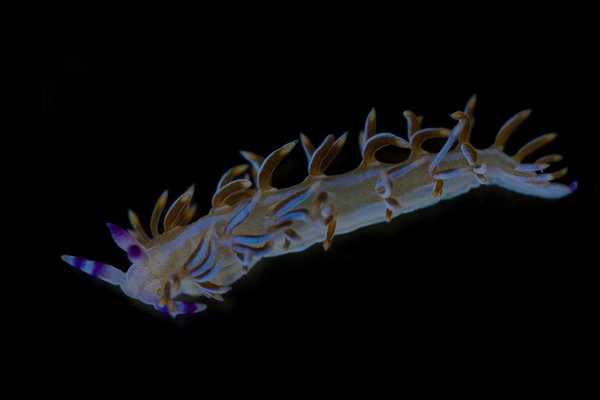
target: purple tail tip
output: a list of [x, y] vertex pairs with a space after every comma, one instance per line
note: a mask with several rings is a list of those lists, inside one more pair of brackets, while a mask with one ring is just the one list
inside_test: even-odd
[[576, 181], [571, 182], [568, 186], [570, 191], [573, 192], [578, 188], [578, 182]]

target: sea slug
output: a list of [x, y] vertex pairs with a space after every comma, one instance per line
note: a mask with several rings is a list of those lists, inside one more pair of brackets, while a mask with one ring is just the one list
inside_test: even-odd
[[[232, 167], [221, 177], [208, 214], [194, 222], [196, 208], [192, 201], [193, 187], [176, 199], [166, 212], [167, 191], [159, 197], [150, 220], [150, 234], [146, 231], [137, 215], [131, 209], [128, 216], [133, 228], [127, 231], [109, 222], [108, 227], [114, 240], [132, 263], [126, 272], [104, 263], [67, 255], [61, 258], [74, 267], [109, 283], [120, 286], [124, 293], [172, 316], [199, 312], [206, 308], [206, 304], [180, 300], [179, 295], [198, 300], [204, 297], [221, 300], [232, 284], [249, 271], [261, 258], [301, 251], [319, 242], [328, 250], [335, 235], [351, 232], [361, 227], [381, 222], [462, 194], [481, 185], [496, 185], [519, 193], [546, 198], [560, 198], [575, 191], [576, 181], [568, 185], [552, 182], [568, 173], [566, 168], [553, 172], [544, 172], [550, 165], [562, 159], [561, 155], [548, 155], [523, 164], [524, 158], [556, 138], [554, 133], [544, 134], [526, 144], [511, 157], [504, 152], [504, 145], [514, 131], [530, 114], [529, 109], [516, 114], [501, 127], [493, 144], [485, 149], [477, 149], [469, 143], [474, 122], [473, 113], [476, 99], [474, 95], [463, 110], [450, 115], [457, 122], [453, 128], [421, 128], [422, 118], [409, 111], [404, 112], [408, 127], [406, 140], [392, 133], [376, 133], [376, 111], [370, 112], [359, 138], [362, 160], [359, 166], [349, 173], [328, 176], [324, 172], [346, 143], [347, 133], [337, 138], [329, 134], [318, 147], [302, 134], [300, 141], [308, 160], [308, 175], [304, 181], [292, 187], [280, 189], [271, 185], [272, 172], [298, 142], [287, 143], [264, 158], [249, 152], [241, 152], [247, 163]], [[410, 150], [409, 158], [398, 164], [379, 162], [375, 156], [377, 151], [387, 145]], [[436, 153], [426, 151], [421, 145], [432, 137], [445, 140], [443, 147]]]

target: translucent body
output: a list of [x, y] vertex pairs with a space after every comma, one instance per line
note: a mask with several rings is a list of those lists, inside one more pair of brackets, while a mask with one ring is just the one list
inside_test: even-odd
[[[546, 135], [527, 144], [514, 156], [510, 157], [503, 152], [504, 144], [514, 129], [529, 115], [528, 111], [517, 114], [502, 127], [493, 146], [483, 150], [474, 149], [469, 143], [473, 122], [472, 114], [475, 101], [472, 97], [464, 111], [451, 115], [459, 121], [452, 131], [441, 128], [420, 129], [420, 119], [405, 111], [408, 122], [408, 141], [388, 133], [375, 134], [375, 112], [370, 113], [361, 136], [362, 163], [354, 170], [342, 175], [326, 176], [323, 172], [345, 143], [345, 135], [335, 141], [331, 135], [316, 149], [304, 135], [301, 140], [309, 161], [309, 174], [303, 182], [290, 188], [278, 189], [270, 186], [270, 178], [276, 166], [294, 147], [295, 141], [280, 148], [265, 159], [248, 152], [243, 153], [254, 169], [254, 185], [246, 179], [233, 180], [246, 171], [246, 166], [236, 166], [222, 177], [209, 214], [191, 223], [191, 191], [184, 193], [174, 204], [164, 217], [164, 231], [159, 234], [157, 225], [166, 201], [166, 195], [161, 196], [152, 217], [152, 238], [143, 230], [135, 214], [129, 216], [135, 229], [128, 233], [113, 225], [109, 226], [116, 243], [127, 252], [132, 264], [126, 274], [109, 265], [69, 256], [63, 258], [73, 266], [121, 287], [125, 293], [172, 315], [197, 312], [206, 308], [203, 304], [177, 301], [178, 296], [207, 297], [220, 300], [231, 284], [248, 272], [261, 258], [301, 251], [317, 243], [323, 243], [326, 250], [330, 245], [334, 235], [348, 233], [365, 226], [391, 220], [400, 215], [462, 194], [480, 185], [495, 185], [523, 194], [546, 198], [561, 198], [575, 190], [576, 184], [567, 185], [550, 182], [564, 175], [566, 170], [550, 173], [541, 173], [551, 162], [560, 160], [560, 156], [547, 156], [531, 164], [522, 164], [522, 159], [556, 136]], [[374, 156], [378, 149], [389, 145], [411, 149], [410, 157], [401, 164], [387, 164], [377, 161]], [[424, 139], [446, 137], [446, 145], [439, 153], [428, 153], [421, 148]]]

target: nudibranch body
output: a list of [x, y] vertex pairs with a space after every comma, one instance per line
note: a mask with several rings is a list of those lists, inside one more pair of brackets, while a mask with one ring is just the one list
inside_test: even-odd
[[[503, 125], [491, 147], [477, 150], [470, 144], [475, 100], [474, 95], [463, 110], [450, 115], [457, 122], [454, 128], [421, 128], [422, 118], [409, 111], [404, 112], [408, 127], [408, 140], [391, 133], [376, 133], [374, 109], [370, 112], [359, 138], [363, 161], [353, 171], [340, 175], [325, 175], [325, 171], [345, 144], [347, 135], [336, 138], [331, 134], [316, 148], [304, 134], [300, 141], [308, 159], [308, 176], [302, 183], [282, 190], [271, 186], [271, 177], [276, 167], [296, 145], [297, 141], [286, 144], [265, 158], [249, 152], [241, 153], [248, 163], [234, 166], [220, 178], [209, 214], [192, 223], [196, 209], [192, 203], [193, 187], [177, 198], [162, 219], [167, 201], [167, 192], [161, 195], [151, 216], [150, 233], [146, 232], [136, 214], [130, 210], [129, 218], [133, 228], [127, 231], [113, 224], [108, 224], [112, 236], [118, 246], [125, 251], [132, 264], [126, 273], [110, 265], [73, 256], [63, 256], [63, 260], [75, 267], [121, 288], [126, 294], [173, 316], [198, 312], [207, 308], [203, 303], [181, 301], [180, 296], [197, 299], [204, 297], [221, 300], [232, 284], [249, 271], [261, 258], [301, 251], [319, 242], [329, 249], [334, 235], [351, 232], [361, 227], [390, 220], [399, 215], [460, 195], [480, 185], [495, 185], [523, 194], [546, 198], [561, 198], [576, 189], [576, 181], [568, 185], [552, 182], [566, 174], [566, 168], [553, 172], [544, 172], [552, 163], [562, 160], [560, 155], [546, 155], [531, 163], [523, 163], [524, 158], [555, 138], [556, 134], [546, 134], [526, 144], [513, 157], [504, 153], [504, 145], [512, 133], [529, 115], [529, 110], [518, 113]], [[398, 164], [382, 163], [375, 158], [375, 153], [386, 145], [410, 150], [409, 158]], [[427, 152], [422, 146], [425, 141], [434, 138], [445, 139], [445, 144], [438, 153]]]

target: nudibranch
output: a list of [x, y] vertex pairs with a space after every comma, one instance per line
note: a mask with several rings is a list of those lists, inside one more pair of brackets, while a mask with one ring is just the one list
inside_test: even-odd
[[[326, 175], [325, 171], [344, 146], [348, 133], [336, 138], [331, 134], [317, 147], [304, 135], [300, 134], [300, 141], [308, 160], [308, 175], [304, 181], [294, 186], [280, 189], [270, 185], [274, 170], [298, 142], [294, 141], [279, 148], [265, 158], [247, 151], [240, 152], [247, 163], [235, 166], [220, 177], [209, 214], [193, 222], [197, 207], [192, 203], [193, 187], [177, 198], [165, 213], [167, 191], [159, 197], [150, 219], [150, 234], [146, 231], [137, 215], [130, 209], [128, 217], [133, 228], [127, 231], [109, 222], [108, 227], [115, 242], [127, 255], [132, 264], [126, 272], [104, 263], [67, 255], [61, 258], [74, 267], [121, 288], [125, 294], [172, 316], [200, 312], [207, 307], [198, 301], [204, 297], [221, 301], [231, 285], [247, 273], [261, 258], [302, 251], [316, 243], [322, 243], [325, 250], [331, 246], [334, 235], [347, 233], [368, 225], [391, 220], [395, 217], [462, 194], [480, 185], [495, 185], [523, 194], [545, 198], [560, 198], [574, 192], [577, 182], [566, 185], [554, 181], [568, 173], [566, 168], [553, 172], [544, 172], [550, 165], [563, 159], [559, 154], [546, 155], [532, 162], [523, 162], [529, 155], [554, 139], [557, 134], [549, 133], [532, 140], [511, 156], [504, 153], [505, 142], [530, 114], [530, 110], [523, 111], [510, 118], [500, 129], [492, 146], [477, 150], [470, 142], [474, 121], [473, 115], [476, 99], [474, 95], [467, 103], [465, 109], [450, 115], [456, 122], [453, 128], [422, 128], [422, 118], [409, 111], [403, 113], [407, 123], [407, 139], [392, 133], [377, 133], [375, 110], [369, 113], [358, 139], [363, 160], [353, 171], [339, 175]], [[381, 162], [375, 156], [378, 150], [387, 145], [409, 150], [409, 156], [405, 161], [395, 164]], [[424, 141], [442, 138], [444, 144], [440, 151], [430, 152], [423, 148]]]

